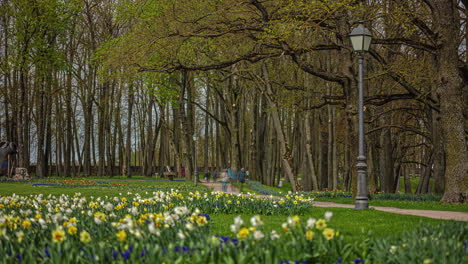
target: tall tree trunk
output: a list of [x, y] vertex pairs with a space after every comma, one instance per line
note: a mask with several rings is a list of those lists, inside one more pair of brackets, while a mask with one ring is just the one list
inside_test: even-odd
[[440, 35], [437, 57], [437, 72], [438, 92], [440, 100], [440, 112], [446, 150], [445, 192], [442, 200], [446, 203], [462, 203], [468, 201], [468, 161], [467, 140], [465, 136], [463, 111], [465, 105], [463, 99], [464, 99], [463, 90], [467, 83], [460, 74], [458, 66], [458, 60], [460, 23], [459, 12], [457, 8], [457, 1], [453, 0], [433, 0], [435, 16], [435, 25]]
[[278, 107], [275, 102], [273, 98], [273, 93], [271, 85], [269, 82], [269, 78], [267, 69], [265, 64], [262, 64], [263, 72], [265, 79], [267, 83], [265, 88], [267, 97], [268, 104], [271, 106], [271, 115], [273, 120], [273, 124], [277, 135], [278, 141], [280, 148], [281, 161], [284, 172], [291, 184], [293, 192], [301, 191], [301, 187], [298, 182], [297, 177], [293, 169], [291, 150], [285, 136], [281, 123], [278, 111]]
[[312, 137], [311, 133], [313, 133], [310, 127], [310, 121], [309, 112], [306, 113], [305, 122], [306, 143], [306, 152], [307, 158], [308, 170], [311, 174], [312, 184], [313, 190], [319, 190], [318, 180], [317, 176], [314, 162], [314, 158], [312, 150]]

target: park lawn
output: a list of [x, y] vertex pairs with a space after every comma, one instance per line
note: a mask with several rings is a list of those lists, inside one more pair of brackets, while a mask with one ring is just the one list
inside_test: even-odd
[[[422, 202], [412, 201], [407, 201], [385, 200], [370, 200], [369, 203], [370, 206], [378, 206], [393, 207], [403, 209], [413, 209], [428, 210], [449, 211], [464, 212], [468, 212], [468, 204], [445, 204], [435, 201], [426, 201]], [[339, 203], [346, 204], [354, 204], [355, 202], [350, 198], [333, 198], [321, 197], [314, 200], [318, 201], [322, 201]]]
[[[65, 179], [54, 178], [28, 182], [0, 182], [0, 196], [5, 196], [13, 194], [22, 195], [33, 195], [38, 194], [51, 195], [62, 195], [60, 194], [73, 195], [78, 192], [85, 196], [103, 196], [119, 196], [128, 192], [141, 194], [143, 196], [159, 190], [170, 191], [170, 189], [175, 189], [182, 192], [209, 191], [209, 189], [202, 185], [193, 186], [191, 182], [168, 181], [152, 180], [137, 180], [127, 181], [123, 180], [95, 179]], [[106, 183], [93, 185], [80, 184], [79, 181], [94, 181], [97, 183]], [[52, 184], [58, 182], [69, 186], [47, 186], [47, 184]]]
[[[448, 221], [414, 216], [404, 215], [382, 212], [374, 210], [361, 211], [357, 211], [353, 209], [337, 208], [323, 208], [315, 207], [299, 217], [305, 222], [309, 218], [314, 218], [318, 219], [323, 218], [325, 212], [329, 211], [333, 212], [333, 216], [328, 225], [341, 233], [348, 242], [364, 240], [371, 236], [381, 238], [398, 236], [404, 231], [412, 230], [422, 225], [437, 225]], [[219, 235], [230, 236], [234, 235], [230, 230], [230, 226], [237, 215], [224, 214], [210, 215], [213, 222], [212, 232]], [[261, 217], [265, 224], [265, 230], [269, 231], [274, 230], [281, 230], [281, 224], [287, 222], [287, 216], [276, 215], [262, 216]], [[249, 215], [242, 215], [244, 222], [248, 223], [253, 214]]]
[[[242, 193], [247, 193], [260, 195], [262, 194], [252, 189], [246, 184], [245, 183], [242, 187]], [[231, 182], [230, 184], [234, 185], [236, 188], [240, 190], [241, 186], [241, 183], [237, 182]]]

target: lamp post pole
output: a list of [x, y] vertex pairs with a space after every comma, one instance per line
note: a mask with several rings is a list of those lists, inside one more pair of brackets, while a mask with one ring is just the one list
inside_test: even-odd
[[367, 166], [365, 152], [364, 122], [363, 105], [363, 65], [364, 57], [361, 52], [358, 56], [358, 66], [359, 70], [358, 85], [358, 128], [359, 150], [356, 167], [357, 169], [357, 193], [355, 203], [355, 209], [358, 210], [368, 209], [369, 205], [368, 204], [367, 176]]
[[367, 166], [365, 152], [364, 120], [363, 105], [364, 105], [363, 94], [363, 71], [364, 53], [369, 50], [372, 38], [371, 32], [363, 26], [363, 21], [361, 21], [357, 27], [353, 29], [350, 35], [350, 39], [354, 50], [358, 53], [358, 69], [359, 73], [358, 80], [358, 133], [359, 147], [356, 167], [357, 171], [357, 192], [355, 200], [355, 210], [361, 210], [368, 209], [369, 206], [368, 201], [367, 176]]

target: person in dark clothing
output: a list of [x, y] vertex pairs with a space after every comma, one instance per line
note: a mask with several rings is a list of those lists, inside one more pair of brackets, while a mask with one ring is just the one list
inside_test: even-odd
[[245, 182], [246, 175], [245, 170], [243, 167], [240, 172], [238, 174], [238, 181], [239, 181], [241, 185], [240, 186], [240, 192], [242, 192], [243, 186]]
[[216, 182], [217, 178], [218, 178], [218, 174], [216, 170], [212, 173], [213, 182]]
[[210, 181], [210, 172], [208, 171], [206, 171], [204, 175], [205, 181], [208, 182]]

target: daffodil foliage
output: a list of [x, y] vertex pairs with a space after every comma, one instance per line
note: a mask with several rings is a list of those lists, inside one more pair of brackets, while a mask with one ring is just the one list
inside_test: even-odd
[[[187, 199], [194, 203], [198, 199], [207, 199], [198, 194], [183, 198], [177, 193], [156, 192], [152, 198], [142, 199], [138, 195], [132, 199], [124, 197], [104, 198], [84, 198], [78, 194], [72, 197], [64, 195], [58, 197], [38, 195], [25, 197], [14, 195], [0, 198], [0, 250], [3, 261], [12, 262], [76, 263], [126, 261], [157, 263], [178, 261], [185, 262], [225, 263], [231, 261], [237, 263], [268, 263], [293, 260], [303, 261], [324, 258], [329, 247], [339, 249], [339, 234], [327, 226], [332, 213], [327, 213], [323, 219], [302, 221], [299, 216], [289, 217], [278, 231], [266, 232], [262, 230], [263, 222], [259, 215], [250, 218], [250, 225], [246, 225], [241, 217], [236, 217], [231, 227], [232, 237], [214, 236], [210, 231], [210, 216], [197, 209], [192, 210], [187, 207], [174, 204]], [[260, 246], [267, 250], [261, 254], [256, 254], [254, 249]], [[287, 245], [293, 250], [278, 251], [283, 245]], [[217, 200], [225, 195], [215, 194]], [[312, 254], [310, 248], [317, 251]], [[164, 206], [157, 206], [162, 202]]]
[[[395, 263], [432, 263], [438, 259], [448, 260], [441, 263], [463, 263], [463, 240], [466, 235], [468, 226], [463, 223], [449, 223], [437, 228], [431, 227], [405, 233], [401, 238], [378, 239], [371, 236], [367, 240], [350, 243], [332, 225], [333, 212], [326, 212], [324, 216], [318, 219], [289, 214], [284, 223], [272, 229], [265, 225], [261, 215], [255, 215], [249, 219], [236, 216], [229, 228], [231, 236], [219, 236], [211, 232], [211, 216], [204, 211], [193, 207], [203, 200], [222, 201], [227, 206], [252, 199], [251, 203], [263, 201], [251, 197], [231, 196], [218, 193], [207, 194], [195, 193], [184, 195], [177, 193], [154, 192], [152, 197], [143, 198], [138, 195], [124, 197], [86, 198], [77, 193], [73, 196], [46, 196], [42, 195], [20, 196], [15, 195], [0, 197], [0, 260], [4, 263], [133, 263], [351, 263], [385, 263], [390, 258]], [[281, 202], [269, 202], [277, 206]]]

